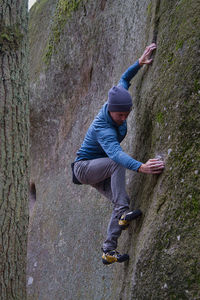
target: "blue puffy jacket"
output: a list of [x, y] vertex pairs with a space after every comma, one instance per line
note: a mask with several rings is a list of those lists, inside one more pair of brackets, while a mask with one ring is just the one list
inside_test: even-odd
[[[107, 108], [108, 104], [106, 102], [90, 126], [87, 132], [81, 147], [77, 153], [76, 161], [83, 160], [88, 160], [100, 158], [105, 157], [109, 157], [114, 161], [133, 171], [137, 171], [142, 163], [134, 159], [127, 154], [123, 151], [120, 145], [121, 141], [125, 138], [127, 131], [127, 122], [125, 121], [119, 126], [114, 122], [110, 116]], [[136, 74], [140, 68], [138, 60], [136, 63], [129, 67], [120, 79], [118, 85], [121, 85], [128, 90], [130, 85], [130, 81]]]

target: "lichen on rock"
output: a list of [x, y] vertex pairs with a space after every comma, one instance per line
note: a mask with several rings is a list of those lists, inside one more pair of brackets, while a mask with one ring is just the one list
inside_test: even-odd
[[87, 0], [59, 0], [57, 3], [55, 14], [53, 18], [53, 22], [50, 37], [47, 43], [47, 45], [45, 49], [44, 58], [44, 62], [49, 65], [53, 52], [57, 51], [56, 50], [56, 45], [60, 42], [60, 38], [66, 23], [78, 8], [81, 2], [86, 4]]

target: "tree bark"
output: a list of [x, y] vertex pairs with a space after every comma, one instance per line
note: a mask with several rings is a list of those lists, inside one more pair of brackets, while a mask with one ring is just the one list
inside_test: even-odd
[[29, 114], [28, 89], [27, 39], [28, 5], [27, 0], [0, 0], [0, 290], [1, 300], [8, 299], [22, 300], [26, 299], [26, 257], [27, 243], [28, 211], [29, 151]]

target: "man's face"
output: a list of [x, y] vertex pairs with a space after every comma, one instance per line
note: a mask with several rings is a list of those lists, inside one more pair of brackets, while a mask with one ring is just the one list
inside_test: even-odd
[[112, 119], [116, 124], [120, 126], [127, 118], [130, 113], [130, 111], [128, 112], [109, 112]]

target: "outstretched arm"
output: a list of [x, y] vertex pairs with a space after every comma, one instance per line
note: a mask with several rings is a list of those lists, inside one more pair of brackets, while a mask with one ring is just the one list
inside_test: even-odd
[[127, 91], [131, 84], [130, 83], [131, 79], [135, 76], [142, 65], [146, 64], [150, 64], [152, 63], [152, 59], [150, 59], [150, 57], [152, 53], [152, 51], [156, 49], [156, 44], [154, 43], [148, 46], [147, 46], [144, 52], [140, 58], [123, 73], [118, 84], [118, 85], [122, 85]]

